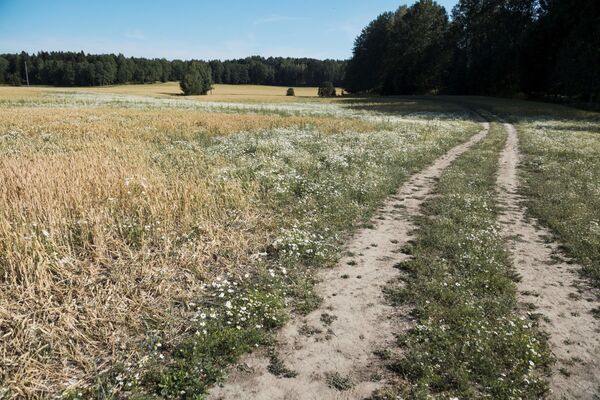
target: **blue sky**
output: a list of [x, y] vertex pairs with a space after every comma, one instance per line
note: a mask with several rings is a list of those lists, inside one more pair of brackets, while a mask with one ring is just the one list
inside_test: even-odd
[[[185, 0], [177, 1], [155, 0], [0, 0], [0, 53], [22, 51], [35, 52], [41, 50], [82, 50], [93, 53], [122, 53], [128, 56], [159, 57], [189, 59], [239, 58], [251, 55], [329, 58], [346, 58], [350, 56], [354, 38], [367, 23], [380, 13], [396, 9], [400, 5], [413, 1], [369, 0], [257, 0], [253, 1], [213, 0]], [[450, 11], [457, 0], [437, 0]]]

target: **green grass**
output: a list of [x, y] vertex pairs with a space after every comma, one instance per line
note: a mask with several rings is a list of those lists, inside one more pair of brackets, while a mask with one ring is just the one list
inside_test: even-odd
[[478, 107], [482, 107], [514, 123], [518, 132], [522, 157], [520, 172], [524, 182], [522, 193], [526, 198], [528, 211], [544, 225], [552, 230], [565, 252], [583, 266], [583, 274], [588, 277], [594, 286], [600, 287], [600, 113], [583, 111], [559, 105], [515, 100], [484, 98], [460, 98], [460, 100]]
[[529, 210], [540, 222], [553, 230], [563, 245], [563, 250], [582, 264], [584, 273], [590, 278], [596, 287], [600, 287], [600, 119], [593, 121], [581, 119], [564, 120], [541, 120], [519, 123], [518, 129], [521, 140], [521, 148], [524, 155], [523, 165], [523, 177], [526, 183], [524, 193], [527, 197]]
[[341, 375], [337, 372], [327, 375], [327, 380], [328, 386], [339, 391], [344, 391], [352, 389], [354, 387], [354, 383], [350, 377], [346, 377]]
[[481, 143], [458, 159], [441, 177], [436, 196], [425, 204], [425, 216], [420, 220], [417, 239], [412, 250], [415, 258], [398, 266], [404, 273], [405, 284], [388, 288], [389, 297], [395, 304], [412, 306], [416, 322], [414, 327], [398, 340], [403, 349], [402, 356], [392, 363], [392, 369], [407, 383], [396, 388], [404, 397], [424, 399], [430, 396], [468, 398], [541, 398], [547, 393], [547, 385], [542, 376], [546, 371], [550, 360], [545, 338], [537, 331], [535, 318], [521, 315], [517, 309], [516, 294], [513, 273], [496, 220], [497, 214], [494, 191], [498, 158], [506, 137], [501, 125], [494, 124], [490, 133]]

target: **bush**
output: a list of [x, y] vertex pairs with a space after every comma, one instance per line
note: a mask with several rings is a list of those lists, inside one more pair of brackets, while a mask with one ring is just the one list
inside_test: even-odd
[[336, 95], [336, 90], [332, 82], [325, 82], [323, 83], [322, 83], [318, 90], [318, 96], [321, 97], [335, 97]]
[[206, 95], [212, 88], [212, 77], [211, 70], [206, 63], [192, 62], [189, 66], [180, 83], [181, 91], [182, 89], [184, 95]]
[[294, 88], [288, 88], [287, 91], [286, 96], [295, 96], [295, 93]]

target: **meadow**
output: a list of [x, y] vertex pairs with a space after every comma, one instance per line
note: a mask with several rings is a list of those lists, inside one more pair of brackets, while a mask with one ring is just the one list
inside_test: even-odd
[[[522, 155], [519, 171], [529, 214], [551, 229], [568, 254], [583, 266], [581, 275], [598, 287], [600, 266], [600, 140], [598, 115], [546, 104], [484, 98], [408, 97], [319, 99], [314, 88], [296, 89], [296, 97], [285, 97], [285, 88], [217, 85], [212, 96], [181, 98], [175, 83], [73, 89], [0, 87], [0, 398], [68, 398], [203, 399], [210, 387], [225, 380], [228, 367], [257, 346], [273, 348], [275, 333], [289, 320], [316, 310], [322, 300], [314, 288], [319, 269], [335, 266], [344, 253], [344, 243], [358, 227], [373, 227], [372, 218], [387, 197], [414, 174], [481, 130], [471, 110], [483, 110], [513, 122], [518, 129]], [[537, 398], [547, 396], [551, 358], [545, 335], [537, 325], [538, 314], [525, 312], [517, 294], [518, 280], [497, 221], [499, 208], [494, 193], [499, 155], [507, 137], [500, 124], [494, 124], [485, 139], [454, 162], [436, 182], [435, 195], [425, 199], [423, 214], [417, 218], [416, 241], [401, 250], [412, 258], [399, 266], [404, 278], [387, 286], [387, 301], [401, 309], [411, 308], [415, 326], [398, 337], [399, 354], [387, 357], [392, 375], [389, 396], [458, 398]]]
[[[340, 253], [341, 240], [351, 227], [364, 220], [399, 183], [478, 129], [460, 107], [449, 108], [436, 120], [428, 101], [407, 102], [405, 112], [393, 115], [348, 107], [334, 102], [289, 101], [282, 95], [282, 103], [212, 103], [140, 95], [138, 86], [108, 93], [1, 87], [0, 134], [0, 267], [1, 271], [0, 320], [2, 366], [0, 380], [5, 397], [106, 397], [140, 393], [166, 397], [199, 394], [221, 377], [223, 368], [245, 350], [268, 339], [269, 332], [283, 323], [291, 310], [307, 311], [319, 301], [311, 290], [311, 270], [332, 263]], [[162, 85], [142, 89], [162, 91]]]

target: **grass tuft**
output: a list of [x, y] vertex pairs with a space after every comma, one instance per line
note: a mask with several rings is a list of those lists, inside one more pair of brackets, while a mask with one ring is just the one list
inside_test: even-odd
[[339, 391], [344, 391], [352, 389], [355, 386], [351, 378], [343, 376], [337, 372], [327, 375], [327, 382], [328, 386]]

